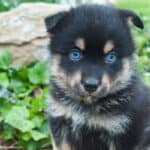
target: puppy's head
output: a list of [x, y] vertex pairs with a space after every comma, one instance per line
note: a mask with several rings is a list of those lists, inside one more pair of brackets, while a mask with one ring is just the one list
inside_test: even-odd
[[130, 84], [130, 80], [133, 72], [132, 61], [132, 57], [134, 50], [134, 45], [130, 33], [128, 25], [128, 20], [130, 20], [133, 24], [139, 28], [143, 29], [143, 24], [140, 18], [136, 14], [131, 11], [118, 9], [106, 6], [92, 5], [84, 5], [77, 8], [71, 10], [67, 12], [62, 12], [57, 14], [53, 16], [48, 17], [45, 19], [47, 30], [51, 36], [51, 43], [50, 47], [51, 55], [51, 64], [53, 80], [56, 82], [59, 87], [63, 89], [67, 93], [77, 97], [77, 99], [88, 101], [103, 97], [110, 94], [120, 90], [124, 88]]

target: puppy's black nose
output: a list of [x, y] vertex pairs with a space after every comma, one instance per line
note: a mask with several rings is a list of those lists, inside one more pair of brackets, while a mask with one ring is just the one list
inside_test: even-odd
[[99, 85], [99, 81], [97, 79], [93, 78], [87, 78], [83, 81], [83, 85], [86, 91], [90, 93], [95, 92], [97, 89]]

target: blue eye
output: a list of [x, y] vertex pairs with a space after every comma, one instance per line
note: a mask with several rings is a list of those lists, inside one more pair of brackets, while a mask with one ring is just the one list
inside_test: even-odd
[[116, 52], [111, 52], [105, 56], [105, 63], [111, 64], [114, 63], [117, 59], [117, 57]]
[[78, 49], [73, 49], [69, 54], [70, 61], [71, 60], [75, 62], [79, 61], [82, 57], [82, 55]]

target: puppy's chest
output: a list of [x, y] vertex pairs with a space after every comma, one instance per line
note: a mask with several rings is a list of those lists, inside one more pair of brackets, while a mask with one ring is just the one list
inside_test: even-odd
[[[127, 117], [123, 116], [119, 116], [120, 118], [119, 120], [115, 118], [113, 118], [114, 120], [106, 118], [103, 115], [102, 119], [101, 117], [97, 118], [92, 117], [87, 120], [89, 121], [84, 122], [84, 124], [77, 122], [76, 118], [72, 117], [71, 130], [72, 135], [71, 139], [70, 136], [68, 139], [70, 139], [74, 142], [73, 143], [75, 150], [116, 150], [120, 149], [119, 141], [117, 141], [121, 139], [118, 139], [119, 135], [125, 134], [128, 125], [128, 121], [125, 118]], [[82, 118], [80, 114], [80, 119]], [[122, 148], [121, 148], [122, 150], [124, 149]], [[121, 121], [122, 119], [122, 123]]]
[[76, 129], [77, 128], [81, 128], [79, 127], [85, 126], [89, 129], [94, 129], [103, 130], [107, 132], [111, 135], [115, 135], [125, 133], [127, 128], [128, 128], [130, 122], [129, 118], [125, 115], [118, 115], [116, 116], [103, 114], [95, 115], [89, 114], [86, 116], [87, 115], [80, 113], [82, 114], [74, 113], [73, 115], [69, 117], [72, 121], [74, 132]]
[[71, 142], [70, 140], [71, 144], [73, 141], [73, 147], [77, 150], [101, 150], [99, 149], [104, 150], [116, 150], [116, 147], [113, 139], [106, 133], [101, 130], [89, 130], [86, 128], [80, 128], [82, 129], [77, 129], [75, 133], [74, 131], [71, 138], [70, 136]]
[[130, 121], [129, 117], [123, 114], [114, 115], [107, 113], [109, 114], [92, 113], [82, 110], [76, 110], [74, 106], [72, 105], [66, 106], [58, 102], [52, 100], [49, 106], [49, 110], [48, 110], [51, 116], [56, 117], [62, 116], [67, 119], [70, 119], [72, 122], [72, 127], [75, 132], [76, 132], [76, 129], [80, 128], [84, 126], [85, 126], [89, 129], [93, 128], [96, 129], [102, 129], [108, 132], [110, 133], [108, 134], [114, 135], [126, 132], [126, 128], [127, 130], [129, 123], [130, 125]]

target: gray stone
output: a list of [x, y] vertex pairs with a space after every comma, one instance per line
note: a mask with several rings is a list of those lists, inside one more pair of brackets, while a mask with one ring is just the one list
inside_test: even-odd
[[0, 13], [0, 44], [0, 50], [6, 50], [10, 51], [13, 55], [14, 60], [14, 64], [21, 64], [28, 63], [36, 59], [48, 59], [48, 51], [47, 46], [49, 42], [49, 40], [44, 23], [44, 19], [46, 16], [54, 14], [60, 11], [67, 10], [69, 9], [69, 6], [65, 5], [50, 4], [42, 3], [25, 3], [14, 9], [10, 11], [2, 13]]

